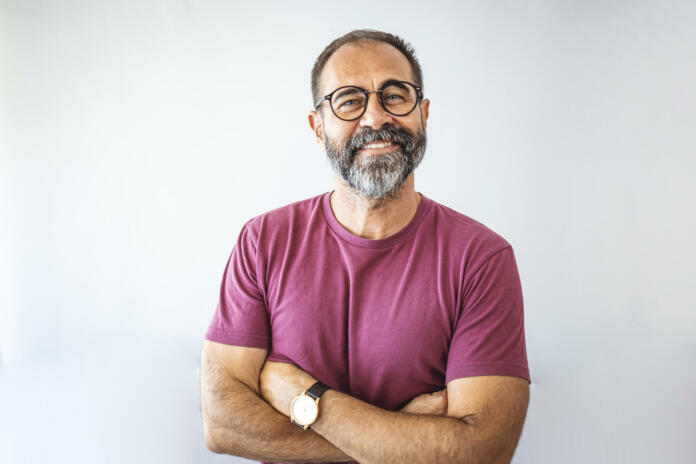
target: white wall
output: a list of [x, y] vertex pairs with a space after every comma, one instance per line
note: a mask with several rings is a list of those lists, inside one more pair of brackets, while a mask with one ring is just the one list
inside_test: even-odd
[[[244, 2], [176, 0], [80, 1], [0, 0], [0, 366], [0, 463], [166, 463], [245, 462], [208, 452], [203, 443], [198, 384], [200, 348], [215, 307], [224, 265], [242, 223], [258, 213], [332, 189], [331, 173], [307, 126], [310, 69], [316, 56], [330, 40], [354, 28], [372, 27], [399, 33], [414, 44], [424, 69], [426, 95], [432, 100], [428, 152], [416, 175], [417, 190], [484, 223], [507, 238], [515, 248], [524, 289], [532, 395], [527, 420], [514, 463], [688, 463], [695, 456], [696, 310], [694, 287], [696, 169], [696, 3], [687, 1], [373, 2]], [[270, 91], [280, 87], [288, 101], [273, 109]]]

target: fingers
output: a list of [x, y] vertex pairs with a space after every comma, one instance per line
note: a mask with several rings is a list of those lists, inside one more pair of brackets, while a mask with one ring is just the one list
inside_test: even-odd
[[447, 393], [445, 388], [444, 390], [428, 393], [421, 394], [414, 398], [399, 411], [401, 412], [415, 414], [423, 414], [443, 416], [447, 414]]

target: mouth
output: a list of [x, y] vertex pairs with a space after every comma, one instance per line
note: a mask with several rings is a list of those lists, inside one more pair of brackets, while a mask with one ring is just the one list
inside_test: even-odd
[[380, 154], [387, 153], [392, 151], [400, 145], [394, 142], [381, 140], [382, 141], [378, 141], [363, 145], [357, 152], [359, 153], [376, 154]]

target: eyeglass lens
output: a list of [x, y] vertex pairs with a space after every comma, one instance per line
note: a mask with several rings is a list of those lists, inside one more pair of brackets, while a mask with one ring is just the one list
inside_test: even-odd
[[[382, 100], [384, 108], [390, 113], [397, 116], [402, 116], [407, 114], [413, 110], [417, 103], [417, 93], [415, 87], [402, 83], [395, 83], [385, 87], [382, 91]], [[366, 96], [363, 90], [358, 87], [346, 87], [339, 90], [332, 96], [330, 100], [333, 112], [340, 118], [348, 120], [355, 119], [361, 116], [366, 107]]]

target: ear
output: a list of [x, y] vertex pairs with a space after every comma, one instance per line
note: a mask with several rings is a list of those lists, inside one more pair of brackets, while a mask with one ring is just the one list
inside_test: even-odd
[[324, 149], [324, 144], [323, 119], [321, 115], [318, 111], [313, 110], [308, 113], [308, 120], [310, 127], [314, 133], [317, 143]]
[[420, 104], [420, 109], [422, 124], [423, 129], [426, 129], [427, 125], [427, 120], [429, 116], [429, 108], [430, 100], [428, 99], [423, 99]]

